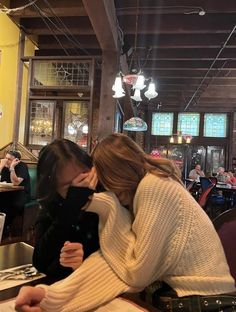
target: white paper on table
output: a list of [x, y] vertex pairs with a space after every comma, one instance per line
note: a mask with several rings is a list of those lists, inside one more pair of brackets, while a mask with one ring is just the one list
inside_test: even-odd
[[15, 312], [15, 299], [10, 299], [12, 300], [8, 300], [6, 301], [0, 302], [0, 312]]
[[117, 298], [104, 305], [93, 311], [98, 312], [139, 312], [147, 312], [149, 311], [144, 308], [143, 308], [132, 302], [123, 298]]

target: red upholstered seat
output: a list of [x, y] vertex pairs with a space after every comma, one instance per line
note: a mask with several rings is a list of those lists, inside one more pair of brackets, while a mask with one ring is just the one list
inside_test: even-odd
[[226, 256], [229, 266], [231, 273], [235, 280], [236, 280], [236, 230], [236, 208], [225, 211], [213, 220], [213, 223], [218, 234], [221, 240]]

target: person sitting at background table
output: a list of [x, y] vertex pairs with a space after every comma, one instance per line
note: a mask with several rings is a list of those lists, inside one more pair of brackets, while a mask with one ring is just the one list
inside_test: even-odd
[[217, 182], [227, 183], [231, 180], [230, 179], [227, 172], [226, 172], [224, 167], [219, 167], [217, 170], [216, 179], [217, 177]]
[[96, 187], [97, 180], [92, 169], [92, 161], [90, 156], [74, 142], [64, 139], [57, 139], [45, 147], [40, 152], [37, 167], [37, 196], [42, 208], [41, 209], [35, 225], [35, 246], [33, 256], [33, 265], [40, 271], [57, 280], [67, 276], [80, 266], [83, 260], [99, 248], [98, 229], [98, 215], [92, 212], [86, 212], [80, 209], [87, 203], [89, 196], [93, 194]]
[[205, 175], [204, 173], [201, 169], [201, 168], [200, 164], [196, 164], [195, 168], [190, 171], [189, 175], [189, 179], [190, 179], [194, 180], [199, 181], [200, 176], [201, 177], [205, 177]]
[[14, 183], [12, 184], [22, 186], [25, 188], [22, 190], [7, 192], [1, 192], [0, 211], [6, 213], [6, 217], [4, 229], [6, 233], [11, 225], [15, 217], [23, 212], [24, 205], [30, 198], [30, 178], [28, 170], [27, 164], [21, 161], [21, 152], [14, 150], [7, 151], [4, 159], [1, 159], [0, 168], [1, 182]]
[[[96, 252], [89, 257], [67, 278], [49, 286], [41, 285], [35, 287], [23, 287], [16, 299], [16, 311], [21, 312], [41, 311], [54, 312], [91, 311], [115, 298], [125, 292], [137, 292], [154, 283], [159, 284], [164, 282], [172, 293], [172, 298], [167, 298], [155, 297], [156, 291], [152, 298], [152, 304], [163, 311], [169, 311], [173, 301], [178, 306], [171, 311], [178, 311], [179, 307], [183, 306], [185, 311], [211, 311], [233, 306], [236, 296], [228, 296], [224, 302], [221, 295], [235, 291], [235, 282], [230, 273], [221, 243], [211, 221], [192, 196], [187, 192], [182, 183], [177, 169], [169, 159], [154, 159], [148, 155], [130, 138], [122, 134], [111, 134], [100, 142], [96, 147], [92, 155], [98, 178], [107, 191], [93, 194], [90, 204], [84, 210], [99, 213], [99, 223], [100, 251]], [[185, 307], [186, 301], [189, 308]], [[205, 300], [207, 304], [204, 309]]]
[[236, 178], [233, 173], [232, 171], [228, 171], [228, 175], [229, 179], [228, 183], [230, 183], [232, 185], [236, 185]]

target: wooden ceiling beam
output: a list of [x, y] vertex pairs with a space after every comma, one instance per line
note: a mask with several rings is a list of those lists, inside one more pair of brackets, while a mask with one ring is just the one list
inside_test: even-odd
[[[196, 4], [196, 0], [183, 0], [176, 2], [176, 0], [168, 0], [163, 3], [161, 1], [161, 5], [155, 0], [148, 0], [148, 8], [145, 1], [141, 2], [139, 6], [143, 14], [174, 14], [187, 12], [194, 12], [194, 8], [201, 7], [206, 11], [206, 14], [215, 13], [236, 12], [236, 4], [234, 0], [221, 1], [211, 0], [199, 0]], [[116, 4], [117, 10], [119, 15], [126, 14], [135, 14], [136, 0], [116, 0]]]
[[[191, 72], [189, 69], [189, 71], [183, 70], [185, 71], [179, 70], [159, 70], [157, 71], [155, 76], [159, 78], [165, 78], [169, 79], [176, 78], [203, 78], [208, 70], [193, 70], [192, 68]], [[208, 78], [214, 77], [212, 78], [216, 79], [220, 79], [218, 78], [227, 79], [236, 78], [236, 69], [232, 70], [233, 71], [227, 70], [220, 70], [214, 69], [216, 70], [211, 70], [208, 75]], [[144, 74], [146, 73], [147, 69], [143, 67]]]
[[[191, 78], [193, 79], [179, 77], [177, 78], [170, 77], [170, 79], [166, 78], [158, 78], [157, 76], [158, 82], [158, 84], [180, 85], [182, 84], [191, 85], [199, 85], [199, 84], [202, 80], [202, 78]], [[220, 77], [221, 78], [214, 78], [214, 85], [219, 86], [236, 86], [236, 78], [232, 78], [228, 80]], [[208, 78], [207, 80], [206, 78], [205, 85], [206, 85], [210, 83], [210, 78]], [[204, 89], [204, 84], [203, 87]]]
[[[145, 67], [150, 68], [154, 71], [158, 68], [162, 69], [163, 68], [174, 68], [184, 70], [185, 68], [189, 68], [193, 69], [198, 68], [207, 69], [211, 67], [212, 61], [211, 59], [205, 60], [189, 60], [191, 59], [185, 60], [177, 60], [179, 61], [171, 60], [151, 60], [149, 59], [146, 61], [144, 59], [140, 59], [141, 66], [146, 62]], [[236, 61], [229, 60], [228, 59], [226, 64], [225, 65], [225, 60], [217, 60], [214, 65], [213, 68], [217, 68], [230, 69], [236, 68]]]
[[[61, 28], [60, 30], [56, 29], [53, 29], [53, 32], [49, 29], [45, 27], [35, 28], [32, 25], [32, 28], [24, 27], [24, 25], [22, 25], [20, 26], [24, 29], [27, 34], [39, 35], [59, 35], [68, 34], [68, 31], [65, 29]], [[74, 35], [78, 36], [85, 35], [94, 35], [94, 32], [91, 26], [84, 27], [78, 28], [78, 26], [74, 27], [70, 27], [70, 35]]]
[[114, 1], [112, 0], [82, 0], [83, 4], [88, 15], [99, 43], [102, 50], [117, 51], [118, 49], [118, 36], [116, 24], [116, 17]]
[[[209, 48], [214, 47], [221, 47], [222, 43], [226, 40], [226, 34], [219, 33], [201, 34], [196, 33], [193, 38], [193, 34], [181, 34], [181, 33], [176, 36], [176, 34], [159, 34], [159, 31], [158, 34], [138, 34], [137, 38], [138, 48], [141, 47], [145, 48], [146, 47], [158, 48], [171, 47], [169, 48], [176, 47], [195, 47], [199, 46], [200, 47], [205, 45], [209, 47]], [[125, 44], [131, 46], [133, 45], [134, 41], [134, 35], [125, 35]], [[232, 37], [228, 45], [236, 45], [236, 37]]]
[[[202, 60], [214, 60], [220, 49], [213, 49], [205, 48], [197, 49], [199, 48], [195, 48], [193, 49], [167, 49], [155, 50], [151, 50], [148, 57], [148, 60]], [[232, 49], [225, 48], [221, 53], [219, 57], [219, 60], [235, 60], [236, 58], [235, 51]], [[143, 50], [138, 54], [139, 58], [146, 60], [145, 59], [146, 56], [147, 58], [147, 51]]]
[[[55, 15], [59, 17], [72, 16], [87, 16], [86, 10], [84, 8], [81, 0], [66, 0], [66, 6], [64, 1], [56, 0], [50, 0], [49, 2], [51, 7], [53, 11], [51, 11], [51, 10], [44, 1], [39, 1], [36, 3], [39, 8], [45, 13], [47, 17], [51, 17], [55, 16]], [[22, 10], [14, 12], [10, 14], [11, 17], [15, 17], [19, 16], [22, 18], [28, 18], [39, 17], [39, 14], [37, 10], [35, 10], [34, 6], [29, 6], [22, 11]], [[11, 0], [10, 3], [10, 7], [13, 8], [23, 6], [26, 4], [25, 0]]]
[[[145, 15], [139, 15], [139, 25], [138, 30], [139, 34], [152, 34], [157, 35], [157, 29], [159, 34], [211, 34], [219, 33], [224, 34], [229, 34], [235, 24], [235, 14], [214, 14], [212, 15], [205, 15], [204, 17], [197, 15], [183, 15], [180, 22], [180, 17], [178, 16], [167, 15], [158, 17], [154, 15], [147, 16]], [[131, 16], [128, 18], [125, 16], [120, 16], [119, 21], [120, 26], [123, 31], [125, 35], [128, 34], [135, 34], [135, 16]]]
[[93, 56], [101, 56], [101, 50], [93, 49], [94, 50], [89, 49], [85, 49], [87, 53], [79, 48], [74, 47], [73, 49], [66, 49], [67, 53], [66, 55], [65, 51], [62, 48], [53, 50], [51, 49], [40, 49], [35, 51], [35, 56], [75, 56], [84, 56], [88, 55]]

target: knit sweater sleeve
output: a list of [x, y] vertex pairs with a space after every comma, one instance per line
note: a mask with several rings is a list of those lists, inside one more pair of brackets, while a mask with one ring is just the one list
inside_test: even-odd
[[129, 285], [143, 288], [156, 280], [161, 278], [170, 268], [175, 266], [184, 248], [187, 239], [189, 226], [192, 216], [183, 212], [183, 204], [181, 198], [181, 192], [182, 186], [178, 183], [168, 179], [159, 178], [150, 174], [142, 180], [138, 187], [134, 200], [134, 212], [135, 218], [133, 223], [131, 222], [130, 215], [126, 209], [122, 207], [114, 194], [109, 192], [94, 194], [93, 199], [90, 205], [87, 209], [98, 212], [102, 226], [99, 233], [101, 250], [104, 257], [110, 265], [122, 280]]
[[104, 259], [100, 251], [97, 251], [84, 261], [80, 268], [76, 270], [67, 278], [49, 286], [43, 285], [37, 285], [37, 287], [45, 288], [46, 296], [40, 304], [42, 311], [49, 312], [78, 312], [89, 311], [111, 300], [121, 294], [127, 291], [134, 292], [138, 292], [139, 289], [131, 288], [120, 279], [114, 272]]

